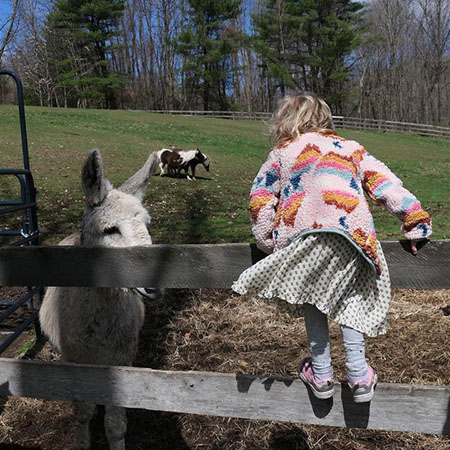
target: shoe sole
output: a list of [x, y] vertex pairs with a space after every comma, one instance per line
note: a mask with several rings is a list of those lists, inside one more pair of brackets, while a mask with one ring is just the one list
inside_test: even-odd
[[301, 379], [312, 391], [315, 397], [319, 399], [326, 399], [331, 398], [334, 394], [335, 393], [334, 388], [334, 386], [332, 390], [324, 392], [317, 391], [312, 384], [308, 381], [304, 375], [300, 371], [299, 375]]
[[375, 373], [374, 380], [374, 381], [370, 391], [366, 394], [354, 397], [354, 401], [355, 403], [359, 403], [370, 402], [374, 396], [374, 393], [375, 389], [378, 379], [377, 380], [377, 376]]

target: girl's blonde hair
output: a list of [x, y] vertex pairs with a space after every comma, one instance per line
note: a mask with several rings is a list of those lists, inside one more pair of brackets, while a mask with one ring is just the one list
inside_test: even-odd
[[300, 94], [288, 95], [281, 100], [271, 122], [271, 133], [275, 139], [277, 147], [282, 147], [296, 139], [302, 134], [308, 132], [318, 132], [326, 134], [331, 134], [335, 133], [332, 118], [332, 114], [330, 108], [325, 101], [314, 94], [305, 92]]

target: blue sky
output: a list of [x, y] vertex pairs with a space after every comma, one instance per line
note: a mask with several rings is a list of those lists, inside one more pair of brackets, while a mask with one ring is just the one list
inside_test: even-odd
[[11, 4], [9, 0], [0, 0], [0, 22], [1, 24], [10, 13], [11, 9]]
[[[11, 12], [11, 4], [10, 0], [0, 0], [0, 26], [2, 25]], [[1, 37], [3, 33], [1, 30], [0, 33], [0, 37]]]
[[[0, 4], [0, 26], [2, 25], [5, 19], [6, 16], [7, 18], [8, 10], [5, 9], [4, 5]], [[5, 31], [6, 30], [0, 30], [0, 42], [2, 38]], [[1, 3], [2, 0], [0, 0]]]
[[[11, 12], [11, 10], [12, 0], [0, 0], [0, 25], [4, 22]], [[245, 0], [245, 4], [246, 3], [251, 6], [252, 1], [253, 0]], [[364, 3], [368, 3], [372, 0], [358, 0]], [[3, 34], [0, 30], [0, 38]]]

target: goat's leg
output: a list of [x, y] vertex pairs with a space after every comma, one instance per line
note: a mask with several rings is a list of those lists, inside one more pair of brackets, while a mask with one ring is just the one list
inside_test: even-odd
[[76, 427], [75, 448], [78, 450], [87, 450], [91, 448], [90, 441], [90, 432], [89, 425], [92, 418], [94, 414], [96, 409], [96, 405], [90, 403], [84, 402], [75, 401], [73, 404], [74, 408], [74, 412], [76, 420]]
[[164, 163], [161, 162], [159, 165], [160, 171], [160, 176], [163, 176], [164, 174]]
[[109, 450], [125, 450], [125, 437], [127, 426], [126, 411], [124, 408], [110, 405], [105, 407], [105, 430], [109, 445]]

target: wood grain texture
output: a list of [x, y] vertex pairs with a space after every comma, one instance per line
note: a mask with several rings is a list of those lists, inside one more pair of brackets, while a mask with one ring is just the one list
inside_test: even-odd
[[0, 395], [22, 396], [52, 400], [75, 400], [153, 410], [230, 417], [360, 428], [440, 434], [450, 435], [450, 387], [408, 385], [380, 383], [377, 388], [375, 397], [371, 403], [354, 404], [350, 391], [345, 384], [337, 384], [335, 396], [328, 400], [319, 400], [312, 396], [300, 380], [290, 378], [199, 372], [176, 372], [127, 367], [86, 366], [67, 363], [52, 363], [32, 361], [22, 361], [0, 358]]
[[[151, 286], [173, 288], [229, 288], [234, 280], [238, 278], [241, 272], [264, 256], [253, 244], [213, 244], [191, 245], [155, 245], [148, 247], [118, 248], [59, 247], [0, 248], [0, 285], [9, 286], [25, 286], [30, 285], [53, 286], [142, 287]], [[409, 252], [409, 241], [382, 242], [394, 288], [450, 289], [450, 240], [427, 242], [415, 257]]]

